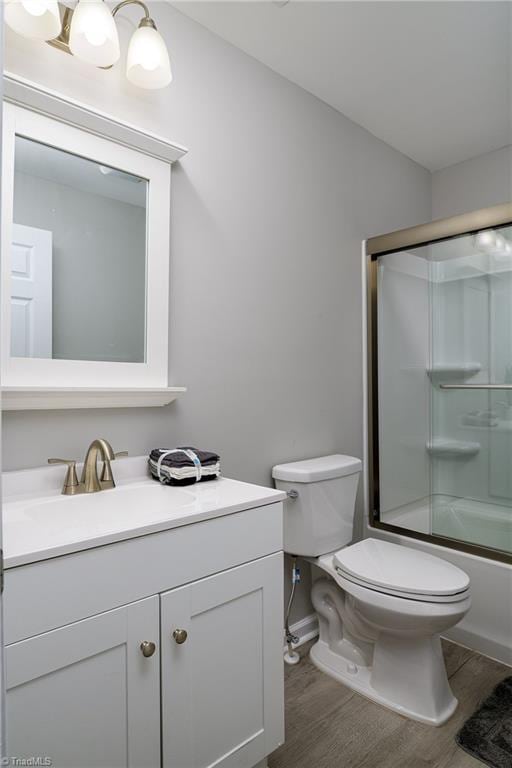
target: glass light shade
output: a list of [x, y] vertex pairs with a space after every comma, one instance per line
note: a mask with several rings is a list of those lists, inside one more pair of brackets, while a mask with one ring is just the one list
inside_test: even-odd
[[169, 55], [163, 38], [153, 26], [143, 25], [135, 31], [130, 41], [127, 54], [127, 63], [126, 72], [128, 80], [137, 86], [148, 89], [156, 89], [166, 87], [172, 80], [172, 76]]
[[497, 233], [492, 230], [486, 230], [478, 233], [475, 238], [475, 244], [477, 248], [485, 253], [489, 253], [494, 251], [499, 248], [499, 243]]
[[71, 52], [78, 58], [97, 67], [108, 67], [112, 65], [119, 59], [120, 53], [119, 41], [117, 29], [114, 19], [110, 10], [103, 0], [80, 0], [74, 11], [71, 22], [69, 44]]
[[17, 33], [27, 38], [36, 40], [47, 41], [59, 36], [61, 29], [61, 22], [57, 0], [6, 0], [4, 10], [6, 24]]

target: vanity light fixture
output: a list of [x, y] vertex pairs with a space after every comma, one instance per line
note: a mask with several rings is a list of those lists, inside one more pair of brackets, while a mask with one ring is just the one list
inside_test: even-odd
[[30, 39], [44, 41], [57, 37], [61, 30], [61, 22], [57, 0], [5, 0], [4, 12], [6, 23], [16, 32], [22, 36]]
[[145, 3], [140, 0], [123, 0], [111, 10], [103, 0], [79, 0], [74, 9], [52, 0], [6, 0], [5, 15], [6, 23], [18, 34], [37, 40], [41, 40], [88, 63], [100, 68], [111, 68], [120, 58], [119, 38], [115, 20], [116, 13], [125, 6], [135, 4], [142, 8], [144, 15], [130, 40], [127, 53], [126, 76], [134, 85], [148, 89], [164, 88], [173, 80], [167, 48]]
[[[149, 16], [146, 8], [146, 15], [141, 21], [138, 28], [132, 36], [128, 47], [126, 73], [128, 80], [137, 86], [151, 89], [164, 87], [171, 82], [172, 76], [168, 52], [164, 40], [157, 30], [155, 23]], [[125, 0], [126, 3], [134, 0]]]
[[79, 0], [70, 20], [69, 31], [69, 48], [71, 53], [81, 60], [98, 67], [109, 67], [116, 63], [120, 56], [119, 38], [113, 15], [103, 0]]

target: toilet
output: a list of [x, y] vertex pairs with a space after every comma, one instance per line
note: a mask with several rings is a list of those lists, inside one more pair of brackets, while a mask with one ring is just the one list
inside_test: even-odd
[[458, 704], [449, 686], [439, 635], [462, 620], [471, 605], [469, 577], [461, 569], [442, 559], [409, 547], [371, 538], [352, 544], [356, 494], [362, 467], [360, 459], [343, 455], [332, 455], [275, 466], [272, 471], [276, 487], [287, 492], [284, 516], [284, 548], [287, 553], [304, 557], [323, 572], [313, 583], [311, 599], [319, 620], [319, 638], [311, 650], [311, 659], [319, 669], [357, 692], [409, 718], [435, 726], [443, 724], [455, 711]]

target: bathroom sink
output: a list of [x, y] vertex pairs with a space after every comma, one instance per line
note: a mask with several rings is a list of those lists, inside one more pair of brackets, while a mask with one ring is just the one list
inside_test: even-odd
[[[277, 491], [222, 478], [212, 481], [179, 488], [159, 484], [147, 476], [145, 460], [136, 457], [118, 462], [113, 467], [120, 477], [116, 488], [95, 493], [67, 496], [61, 494], [62, 469], [50, 468], [4, 473], [3, 526], [4, 561], [6, 568], [12, 567], [166, 529], [189, 524], [238, 511], [254, 501], [256, 505], [277, 502], [285, 495]], [[130, 467], [134, 471], [135, 478], [129, 476]]]
[[149, 482], [123, 486], [98, 493], [70, 496], [61, 495], [44, 498], [34, 498], [4, 503], [3, 509], [3, 540], [6, 553], [28, 551], [34, 552], [67, 545], [73, 542], [82, 543], [100, 538], [109, 537], [127, 530], [137, 529], [185, 515], [187, 508], [196, 507], [194, 495], [178, 488], [160, 486]]

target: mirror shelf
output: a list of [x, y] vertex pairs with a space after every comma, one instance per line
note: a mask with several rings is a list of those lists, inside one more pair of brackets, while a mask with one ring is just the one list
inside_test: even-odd
[[182, 387], [148, 388], [105, 388], [53, 387], [49, 388], [39, 387], [3, 387], [1, 392], [2, 410], [6, 411], [35, 410], [102, 408], [151, 407], [168, 405], [186, 392], [186, 388]]

